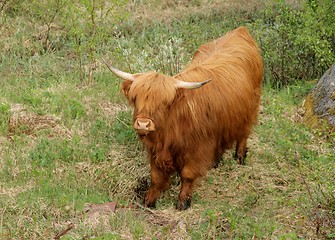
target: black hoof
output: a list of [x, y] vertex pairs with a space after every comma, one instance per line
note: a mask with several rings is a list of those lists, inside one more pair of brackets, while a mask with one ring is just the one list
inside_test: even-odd
[[219, 167], [219, 164], [221, 160], [221, 158], [217, 158], [217, 160], [216, 158], [213, 164], [213, 168], [215, 169]]
[[248, 148], [246, 148], [246, 152], [245, 150], [244, 154], [238, 154], [237, 151], [237, 149], [234, 155], [234, 159], [236, 160], [238, 164], [243, 165], [245, 165], [245, 160], [247, 156]]
[[188, 209], [191, 205], [191, 199], [186, 199], [188, 200], [182, 201], [178, 200], [176, 207], [177, 210], [184, 210]]
[[245, 164], [244, 158], [237, 158], [236, 160], [238, 164], [242, 165], [246, 165]]
[[152, 209], [156, 209], [156, 203], [150, 203], [152, 204], [148, 204], [147, 207], [148, 208]]
[[156, 207], [156, 202], [152, 203], [145, 203], [144, 201], [144, 206], [151, 209], [155, 209]]

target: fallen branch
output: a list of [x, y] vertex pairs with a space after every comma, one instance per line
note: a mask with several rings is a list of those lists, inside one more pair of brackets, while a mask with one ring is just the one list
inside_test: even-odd
[[58, 240], [68, 232], [72, 229], [74, 228], [74, 224], [72, 223], [70, 223], [67, 228], [58, 234], [52, 239], [57, 240]]

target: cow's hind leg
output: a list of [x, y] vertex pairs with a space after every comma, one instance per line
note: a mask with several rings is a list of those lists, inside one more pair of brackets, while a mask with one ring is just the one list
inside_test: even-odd
[[225, 145], [223, 140], [218, 142], [215, 150], [214, 157], [213, 168], [217, 168], [222, 159], [222, 156], [225, 150]]
[[155, 164], [151, 164], [151, 184], [146, 194], [144, 201], [144, 205], [150, 208], [152, 208], [156, 207], [156, 201], [162, 191], [164, 191], [168, 189], [170, 185], [170, 178], [169, 174], [165, 172], [158, 168]]
[[243, 138], [242, 140], [238, 140], [236, 144], [235, 157], [236, 160], [238, 164], [244, 165], [245, 163], [244, 159], [245, 160], [247, 152], [247, 138]]
[[220, 150], [217, 149], [215, 155], [214, 161], [213, 164], [213, 168], [217, 168], [218, 167], [220, 163], [222, 158], [223, 152], [220, 148]]

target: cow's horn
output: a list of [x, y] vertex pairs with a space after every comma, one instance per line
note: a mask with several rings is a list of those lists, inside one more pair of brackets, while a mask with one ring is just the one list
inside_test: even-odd
[[108, 61], [103, 58], [102, 59], [110, 71], [112, 72], [119, 77], [122, 78], [126, 80], [135, 81], [135, 78], [133, 74], [127, 73], [113, 67], [111, 65]]
[[176, 86], [177, 88], [194, 89], [199, 88], [211, 81], [211, 79], [207, 80], [206, 80], [202, 82], [187, 82], [179, 80], [177, 80]]

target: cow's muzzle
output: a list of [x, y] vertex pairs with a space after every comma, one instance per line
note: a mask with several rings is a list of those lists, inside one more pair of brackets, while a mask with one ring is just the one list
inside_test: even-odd
[[150, 132], [155, 131], [155, 125], [153, 121], [151, 119], [147, 118], [136, 118], [133, 126], [134, 128], [139, 134], [144, 135], [148, 134]]

